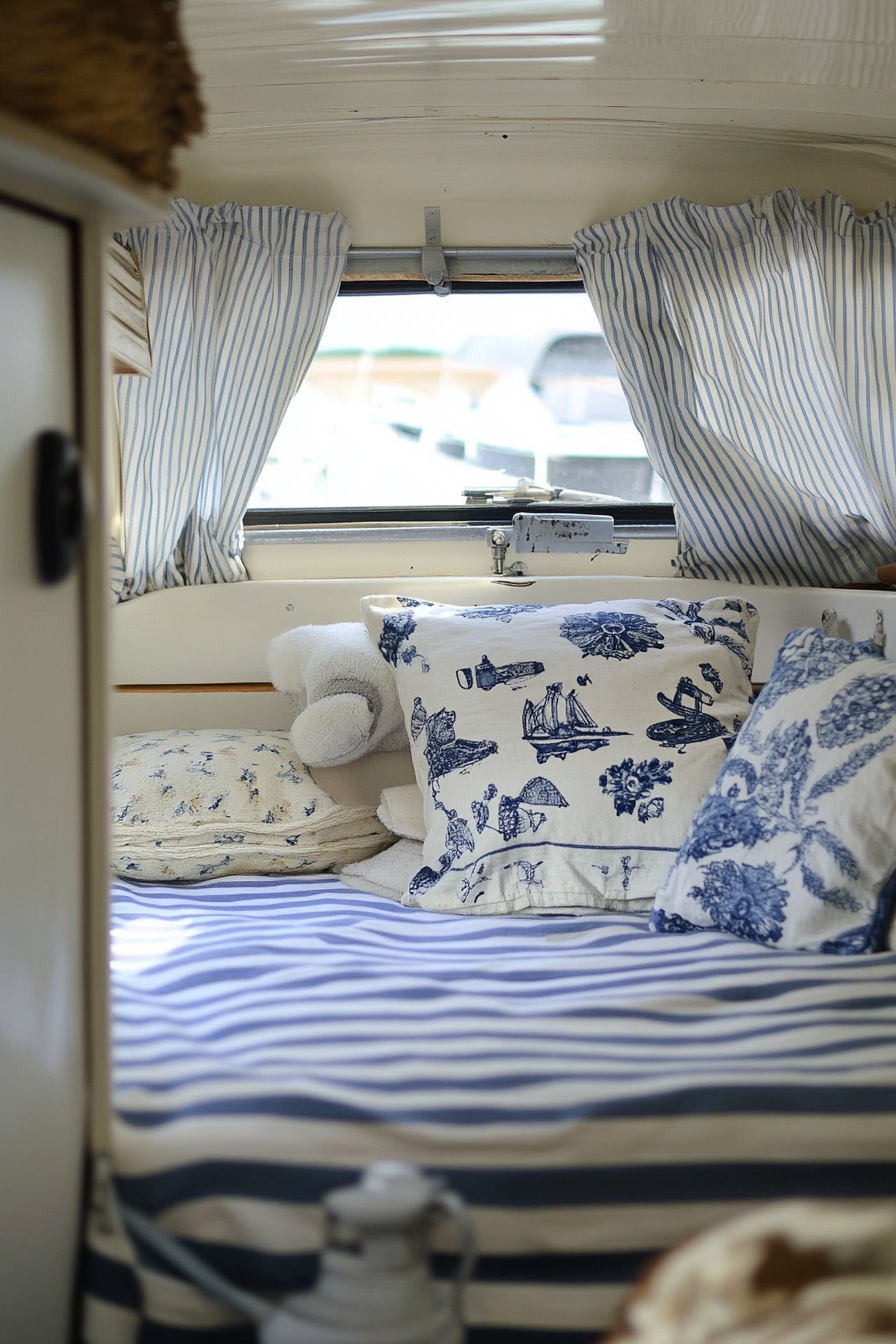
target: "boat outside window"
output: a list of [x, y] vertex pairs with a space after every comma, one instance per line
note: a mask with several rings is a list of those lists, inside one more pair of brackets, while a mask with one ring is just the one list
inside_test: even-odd
[[531, 286], [513, 292], [457, 292], [442, 298], [430, 292], [341, 294], [334, 304], [317, 355], [280, 428], [250, 502], [250, 510], [356, 510], [464, 505], [465, 491], [502, 493], [522, 481], [609, 501], [665, 504], [670, 496], [648, 460], [642, 438], [633, 423], [609, 350], [585, 291], [546, 292]]

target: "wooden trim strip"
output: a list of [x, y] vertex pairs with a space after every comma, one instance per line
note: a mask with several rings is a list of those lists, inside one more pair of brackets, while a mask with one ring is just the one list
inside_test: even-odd
[[114, 688], [117, 693], [237, 693], [243, 692], [260, 693], [275, 692], [275, 687], [269, 682], [249, 682], [245, 683], [200, 683], [178, 684], [119, 684]]

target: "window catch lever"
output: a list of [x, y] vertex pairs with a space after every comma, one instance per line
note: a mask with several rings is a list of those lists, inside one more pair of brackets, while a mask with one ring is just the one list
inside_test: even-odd
[[496, 528], [490, 530], [487, 538], [491, 554], [492, 574], [497, 575], [503, 575], [506, 553], [510, 543], [506, 533], [502, 529]]
[[507, 551], [510, 545], [510, 538], [505, 530], [501, 528], [488, 529], [486, 537], [491, 556], [491, 571], [493, 576], [518, 579], [524, 576], [526, 572], [525, 565], [519, 561], [505, 568], [505, 560]]

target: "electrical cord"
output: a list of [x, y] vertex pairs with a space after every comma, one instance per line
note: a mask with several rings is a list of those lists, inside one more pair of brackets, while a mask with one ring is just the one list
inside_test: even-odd
[[236, 1288], [143, 1214], [123, 1206], [121, 1211], [126, 1226], [135, 1238], [151, 1249], [170, 1265], [179, 1270], [212, 1298], [225, 1304], [259, 1325], [265, 1321], [274, 1309], [268, 1302], [254, 1295]]

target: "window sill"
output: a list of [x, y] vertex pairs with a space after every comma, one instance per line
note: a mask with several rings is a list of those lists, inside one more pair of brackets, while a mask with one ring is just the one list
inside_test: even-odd
[[[377, 526], [286, 526], [248, 529], [243, 557], [251, 580], [364, 578], [373, 581], [403, 575], [408, 577], [479, 576], [492, 574], [491, 533], [501, 522], [487, 524], [384, 524]], [[511, 546], [504, 559], [504, 567], [528, 578], [583, 575], [641, 575], [668, 578], [672, 574], [676, 551], [675, 528], [670, 522], [617, 525], [613, 539], [627, 543], [626, 553], [557, 552], [519, 553]]]

